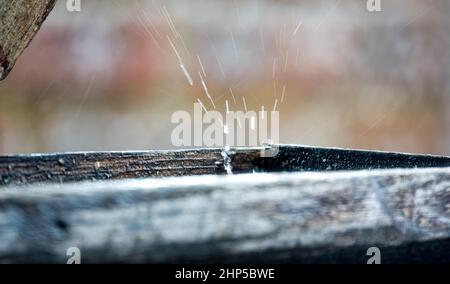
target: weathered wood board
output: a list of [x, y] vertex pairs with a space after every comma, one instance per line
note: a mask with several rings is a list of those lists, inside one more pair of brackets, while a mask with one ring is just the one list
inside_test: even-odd
[[[93, 181], [114, 179], [160, 177], [215, 174], [226, 174], [223, 155], [225, 149], [217, 148], [211, 149], [133, 152], [99, 152], [21, 155], [0, 156], [0, 185], [17, 184], [25, 184], [37, 182], [47, 182], [56, 183], [88, 180]], [[271, 145], [264, 148], [235, 148], [226, 153], [231, 159], [231, 165], [233, 173], [313, 171], [325, 171], [400, 168], [450, 167], [450, 158], [439, 156], [353, 150], [334, 148], [325, 148], [291, 145]], [[276, 153], [273, 157], [266, 153]]]
[[54, 6], [57, 0], [0, 0], [0, 80], [4, 79], [10, 72], [20, 55], [29, 44]]
[[365, 251], [373, 245], [381, 249], [381, 263], [449, 262], [450, 256], [447, 249], [450, 245], [450, 169], [418, 169], [361, 171], [326, 173], [283, 173], [188, 177], [80, 183], [60, 185], [34, 185], [23, 187], [7, 187], [0, 190], [0, 262], [11, 263], [65, 263], [67, 248], [78, 247], [81, 251], [83, 263], [123, 262], [128, 263], [148, 262], [153, 263], [296, 263], [365, 263], [368, 258]]
[[[218, 174], [225, 174], [224, 161], [221, 149], [204, 150], [158, 151], [136, 152], [110, 152], [43, 154], [0, 156], [0, 185], [15, 184], [27, 184], [37, 182], [49, 182], [56, 183], [88, 180], [92, 181], [114, 179], [160, 177], [195, 175]], [[236, 150], [237, 156], [233, 158], [234, 173], [251, 172], [254, 168], [254, 160], [260, 155], [260, 149], [246, 149], [244, 150]]]
[[[66, 250], [71, 247], [80, 247], [83, 263], [125, 262], [189, 263], [196, 262], [265, 263], [269, 262], [334, 263], [366, 263], [368, 247], [375, 246], [381, 249], [383, 263], [450, 262], [450, 232], [450, 159], [446, 157], [286, 145], [273, 145], [265, 148], [239, 148], [224, 152], [230, 159], [233, 173], [242, 175], [226, 175], [224, 153], [223, 149], [133, 152], [37, 154], [0, 157], [0, 243], [0, 262], [13, 263], [64, 263], [67, 258]], [[275, 147], [277, 155], [270, 157], [261, 153], [273, 152]]]

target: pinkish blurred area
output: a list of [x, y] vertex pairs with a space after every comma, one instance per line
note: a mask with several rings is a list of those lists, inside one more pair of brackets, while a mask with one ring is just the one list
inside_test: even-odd
[[[174, 148], [170, 136], [174, 126], [170, 121], [171, 114], [179, 109], [191, 111], [197, 99], [207, 102], [199, 76], [205, 77], [210, 92], [220, 110], [224, 112], [226, 99], [232, 109], [243, 109], [243, 95], [250, 109], [272, 109], [277, 98], [280, 115], [280, 142], [301, 144], [440, 154], [450, 155], [450, 2], [445, 0], [381, 0], [382, 12], [369, 12], [363, 0], [280, 1], [248, 0], [186, 0], [160, 1], [82, 0], [82, 12], [67, 12], [64, 1], [60, 1], [7, 80], [0, 83], [0, 153], [76, 151], [85, 150], [137, 150]], [[193, 82], [191, 86], [167, 37], [172, 41]], [[230, 87], [236, 96], [236, 104], [231, 100]]]

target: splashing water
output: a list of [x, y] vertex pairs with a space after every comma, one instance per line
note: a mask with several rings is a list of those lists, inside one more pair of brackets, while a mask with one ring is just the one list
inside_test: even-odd
[[302, 24], [302, 21], [300, 20], [293, 33], [293, 36], [295, 36], [300, 28]]
[[236, 101], [234, 93], [231, 87], [230, 86], [229, 90], [232, 97], [235, 105], [236, 105]]
[[281, 98], [281, 102], [283, 102], [285, 97], [286, 89], [286, 85], [283, 85], [282, 93]]
[[248, 112], [246, 101], [244, 96], [242, 96], [243, 103], [245, 111], [246, 112]]
[[228, 175], [232, 175], [233, 174], [232, 169], [233, 169], [231, 165], [231, 155], [233, 154], [230, 149], [231, 149], [230, 146], [225, 146], [224, 150], [221, 153], [221, 154], [223, 158], [224, 164], [224, 168]]
[[193, 86], [194, 82], [193, 84], [193, 80], [189, 73], [184, 65], [185, 64], [180, 63], [180, 67], [182, 70], [184, 74], [187, 79], [189, 84], [192, 86]]
[[213, 108], [216, 109], [216, 107], [214, 101], [211, 96], [204, 80], [200, 72], [198, 72], [201, 82], [202, 85], [206, 95], [212, 104]]
[[194, 85], [193, 80], [186, 68], [180, 55], [174, 44], [168, 35], [167, 34], [167, 38], [171, 46], [174, 51], [177, 58], [179, 62], [179, 65], [188, 82], [192, 87]]
[[197, 100], [199, 104], [200, 104], [202, 108], [205, 112], [206, 113], [208, 113], [208, 111], [205, 107], [202, 102], [198, 97]]
[[204, 66], [203, 65], [203, 64], [199, 55], [197, 55], [197, 58], [203, 74], [204, 78], [208, 78], [207, 77]]

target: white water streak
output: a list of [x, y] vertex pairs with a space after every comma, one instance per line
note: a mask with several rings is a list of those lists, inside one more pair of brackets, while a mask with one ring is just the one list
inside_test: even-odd
[[229, 88], [229, 90], [231, 94], [235, 105], [236, 105], [236, 101], [234, 93], [232, 89], [233, 88]]
[[163, 48], [162, 48], [160, 44], [154, 36], [152, 32], [148, 29], [147, 25], [146, 25], [141, 17], [142, 16], [139, 16], [136, 18], [139, 24], [142, 28], [145, 34], [151, 39], [158, 49], [159, 50], [165, 55], [166, 55], [166, 53]]
[[201, 100], [198, 98], [197, 99], [197, 100], [201, 106], [202, 108], [205, 112], [206, 114], [208, 112]]
[[300, 20], [294, 31], [292, 35], [295, 36], [302, 25], [302, 21]]
[[161, 40], [162, 38], [162, 37], [160, 33], [159, 33], [157, 29], [147, 12], [143, 11], [144, 16], [147, 22], [149, 23], [153, 30], [157, 35]]
[[204, 89], [206, 95], [211, 102], [213, 106], [214, 109], [216, 109], [216, 107], [214, 102], [210, 94], [204, 79], [203, 78], [200, 72], [198, 72], [199, 76], [201, 80], [201, 83]]
[[203, 64], [199, 55], [197, 55], [198, 61], [200, 65], [204, 78], [208, 78], [207, 77]]
[[167, 10], [166, 6], [163, 6], [161, 9], [162, 13], [168, 24], [175, 38], [180, 38], [180, 35], [177, 30], [172, 20], [170, 15]]
[[284, 73], [288, 72], [287, 71], [288, 62], [289, 56], [289, 50], [286, 50], [285, 62], [284, 67]]
[[248, 111], [246, 101], [244, 96], [242, 96], [244, 107], [245, 112], [247, 113]]
[[238, 54], [237, 47], [236, 43], [235, 38], [232, 31], [230, 31], [230, 34], [231, 38], [234, 51], [235, 57], [238, 58]]
[[174, 44], [168, 35], [167, 34], [167, 38], [171, 46], [174, 51], [179, 62], [179, 65], [188, 82], [192, 87], [194, 83], [193, 80], [185, 66], [181, 57], [179, 53]]

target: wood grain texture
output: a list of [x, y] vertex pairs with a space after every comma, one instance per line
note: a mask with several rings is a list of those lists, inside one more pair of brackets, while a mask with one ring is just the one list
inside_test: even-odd
[[20, 55], [29, 44], [54, 6], [57, 0], [0, 0], [0, 80], [5, 79], [15, 64]]
[[[38, 182], [49, 182], [56, 183], [88, 180], [93, 181], [114, 179], [183, 176], [192, 175], [225, 174], [223, 154], [224, 149], [202, 149], [199, 150], [157, 151], [135, 152], [107, 152], [44, 154], [0, 156], [0, 185], [17, 184], [28, 184]], [[233, 169], [234, 173], [252, 172], [255, 166], [253, 161], [260, 156], [260, 149], [247, 148], [242, 150], [236, 149], [230, 154], [235, 155], [233, 161]]]
[[26, 187], [7, 187], [0, 190], [0, 262], [11, 263], [23, 262], [64, 263], [67, 258], [65, 254], [69, 247], [81, 248], [83, 263], [124, 262], [190, 263], [194, 262], [241, 263], [285, 262], [320, 263], [336, 262], [365, 263], [367, 249], [373, 245], [381, 248], [382, 263], [397, 262], [449, 262], [450, 256], [445, 249], [450, 247], [450, 169], [407, 169], [326, 173], [249, 174], [226, 176], [209, 176], [80, 183], [65, 185], [34, 185]]
[[[115, 179], [160, 177], [217, 174], [225, 174], [223, 153], [225, 149], [208, 149], [165, 151], [125, 152], [97, 152], [73, 153], [18, 155], [0, 156], [0, 185], [17, 184], [27, 184], [37, 182], [47, 182], [56, 183], [88, 180], [93, 181]], [[233, 173], [274, 172], [323, 171], [400, 168], [450, 167], [450, 158], [439, 156], [367, 151], [332, 148], [325, 148], [291, 145], [272, 145], [265, 148], [233, 148], [226, 154], [230, 157]], [[277, 154], [273, 156], [262, 154], [272, 152]]]

